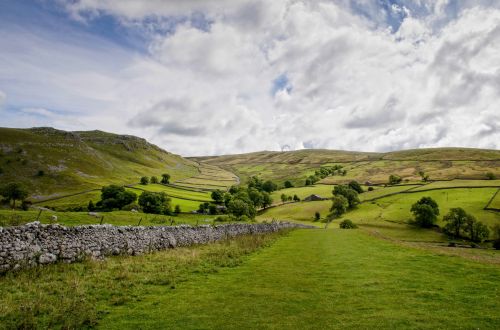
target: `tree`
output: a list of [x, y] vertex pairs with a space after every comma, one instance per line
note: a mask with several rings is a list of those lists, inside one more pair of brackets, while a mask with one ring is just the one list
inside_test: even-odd
[[338, 195], [333, 197], [332, 201], [332, 205], [330, 209], [330, 217], [333, 218], [338, 218], [344, 214], [346, 212], [349, 205], [348, 201], [345, 197], [341, 195]]
[[309, 178], [308, 177], [305, 181], [305, 186], [307, 186], [312, 185], [312, 184]]
[[181, 209], [180, 205], [176, 205], [174, 211], [175, 214], [179, 214], [181, 213]]
[[500, 225], [497, 224], [494, 228], [494, 237], [495, 239], [493, 243], [493, 247], [497, 250], [500, 250]]
[[272, 205], [273, 201], [273, 200], [270, 194], [266, 192], [263, 192], [262, 194], [263, 198], [262, 205], [263, 208], [266, 208]]
[[315, 221], [319, 221], [321, 217], [320, 213], [317, 211], [316, 210], [315, 215], [314, 217]]
[[400, 176], [396, 175], [390, 175], [389, 178], [389, 184], [392, 185], [398, 184], [401, 183], [402, 179]]
[[250, 205], [244, 201], [239, 199], [234, 199], [229, 202], [228, 207], [228, 212], [236, 217], [240, 219], [244, 216], [246, 216], [252, 219], [255, 217], [255, 211], [251, 209], [254, 207]]
[[151, 176], [150, 181], [151, 184], [157, 184], [158, 182], [158, 178], [155, 176]]
[[45, 175], [45, 172], [42, 170], [38, 170], [37, 175], [37, 176], [41, 177]]
[[214, 215], [216, 215], [218, 213], [217, 206], [213, 204], [210, 204], [209, 207], [209, 214]]
[[140, 183], [140, 184], [145, 185], [147, 185], [149, 182], [149, 178], [147, 176], [143, 176], [142, 178], [141, 176]]
[[288, 180], [284, 182], [284, 187], [287, 188], [291, 188], [295, 186]]
[[266, 181], [262, 184], [262, 188], [261, 190], [265, 191], [269, 193], [270, 193], [277, 190], [278, 188], [277, 184], [269, 180], [267, 181]]
[[361, 186], [358, 182], [353, 180], [354, 181], [350, 181], [348, 185], [349, 187], [350, 188], [355, 191], [359, 194], [364, 192], [363, 188]]
[[220, 190], [216, 190], [211, 193], [211, 197], [215, 202], [216, 203], [221, 204], [224, 200], [224, 192]]
[[448, 234], [456, 238], [461, 237], [460, 232], [464, 229], [466, 224], [468, 220], [469, 215], [461, 208], [453, 208], [443, 217], [443, 221], [447, 222], [443, 230]]
[[287, 195], [283, 193], [280, 197], [283, 204], [288, 200], [288, 199]]
[[248, 191], [248, 196], [255, 207], [259, 208], [262, 206], [263, 202], [263, 196], [261, 192], [254, 188], [249, 188]]
[[137, 200], [137, 195], [133, 192], [125, 190], [125, 188], [121, 186], [115, 185], [110, 185], [108, 186], [104, 186], [101, 190], [101, 200], [98, 204], [101, 208], [105, 210], [122, 209], [123, 207], [132, 203]]
[[426, 175], [424, 171], [419, 171], [419, 174], [422, 180], [422, 181], [427, 182], [429, 179], [429, 175]]
[[166, 173], [162, 174], [162, 176], [161, 183], [164, 184], [169, 184], [169, 181], [171, 177], [169, 174]]
[[486, 174], [486, 178], [489, 180], [494, 180], [496, 179], [496, 175], [495, 174], [491, 172], [487, 172]]
[[348, 206], [349, 208], [353, 208], [360, 203], [359, 197], [357, 192], [346, 185], [338, 185], [336, 186], [335, 186], [333, 191], [332, 193], [336, 196], [342, 196], [346, 198], [348, 202]]
[[295, 202], [299, 202], [300, 200], [300, 198], [295, 194], [293, 197], [293, 199]]
[[1, 195], [7, 199], [8, 201], [12, 201], [12, 208], [15, 209], [16, 200], [20, 200], [21, 201], [25, 199], [28, 195], [28, 193], [26, 189], [21, 184], [12, 182], [4, 186], [0, 191], [0, 195]]
[[411, 211], [414, 215], [416, 224], [421, 227], [428, 228], [433, 226], [436, 221], [439, 214], [439, 210], [438, 205], [431, 197], [423, 197], [413, 205], [412, 204]]
[[92, 200], [90, 200], [88, 204], [88, 208], [87, 206], [88, 211], [92, 212], [93, 211], [95, 210], [95, 206]]
[[206, 214], [209, 213], [209, 209], [210, 205], [208, 202], [204, 202], [204, 203], [199, 204], [198, 213]]
[[474, 242], [481, 242], [489, 236], [489, 231], [488, 227], [481, 222], [476, 220], [475, 216], [469, 215], [467, 219], [467, 221], [465, 225], [465, 232], [469, 234], [469, 239]]
[[173, 212], [171, 212], [170, 198], [163, 192], [157, 193], [144, 191], [140, 196], [138, 202], [142, 209], [144, 213], [161, 214], [169, 215]]

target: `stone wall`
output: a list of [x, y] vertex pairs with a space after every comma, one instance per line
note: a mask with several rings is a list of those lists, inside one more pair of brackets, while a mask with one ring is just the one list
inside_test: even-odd
[[37, 222], [33, 222], [22, 226], [0, 228], [0, 273], [40, 265], [61, 262], [71, 263], [82, 260], [88, 257], [99, 259], [112, 255], [135, 255], [182, 246], [187, 246], [212, 242], [241, 235], [267, 233], [289, 228], [311, 228], [307, 226], [284, 222], [279, 222], [252, 224], [227, 224], [215, 226], [172, 226], [134, 227], [128, 226], [94, 225], [71, 227], [66, 227], [58, 225], [43, 225]]

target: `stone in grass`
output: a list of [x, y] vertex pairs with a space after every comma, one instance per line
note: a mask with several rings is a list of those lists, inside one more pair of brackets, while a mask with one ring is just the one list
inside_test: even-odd
[[40, 255], [39, 259], [39, 263], [41, 264], [45, 264], [54, 263], [57, 259], [56, 255], [49, 253], [45, 253], [41, 255]]

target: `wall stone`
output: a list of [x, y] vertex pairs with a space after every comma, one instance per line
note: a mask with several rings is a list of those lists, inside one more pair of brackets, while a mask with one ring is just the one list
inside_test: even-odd
[[279, 222], [252, 224], [228, 224], [213, 226], [206, 225], [193, 227], [188, 225], [174, 226], [134, 226], [90, 225], [85, 226], [67, 227], [59, 225], [43, 225], [36, 221], [22, 226], [10, 227], [0, 227], [0, 273], [14, 270], [59, 262], [70, 263], [80, 261], [88, 257], [99, 259], [112, 255], [137, 255], [176, 247], [210, 243], [219, 240], [247, 234], [257, 234], [274, 232], [290, 228], [315, 228], [310, 226], [284, 222]]

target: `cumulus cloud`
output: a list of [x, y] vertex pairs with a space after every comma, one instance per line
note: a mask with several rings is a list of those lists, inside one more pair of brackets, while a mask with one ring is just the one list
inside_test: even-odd
[[6, 94], [2, 91], [0, 89], [0, 108], [1, 110], [6, 100]]
[[[26, 31], [0, 34], [1, 61], [10, 65], [0, 65], [0, 75], [20, 84], [7, 90], [10, 102], [24, 104], [23, 108], [39, 108], [37, 117], [51, 118], [40, 109], [55, 109], [69, 111], [65, 118], [76, 118], [83, 128], [96, 128], [141, 135], [170, 150], [184, 155], [234, 153], [267, 149], [278, 150], [284, 145], [295, 148], [327, 148], [374, 151], [437, 146], [460, 146], [500, 148], [498, 109], [500, 105], [500, 7], [487, 1], [458, 1], [453, 5], [448, 1], [401, 1], [399, 5], [382, 8], [379, 2], [362, 0], [308, 1], [281, 0], [269, 2], [261, 0], [229, 1], [118, 1], [98, 0], [60, 1], [71, 17], [90, 25], [101, 15], [113, 15], [128, 29], [139, 28], [149, 42], [143, 53], [132, 53], [95, 37], [75, 37], [86, 42], [63, 41]], [[20, 34], [27, 42], [23, 58], [11, 47], [18, 44]], [[168, 32], [158, 27], [170, 25]], [[28, 85], [38, 88], [21, 90]]]

